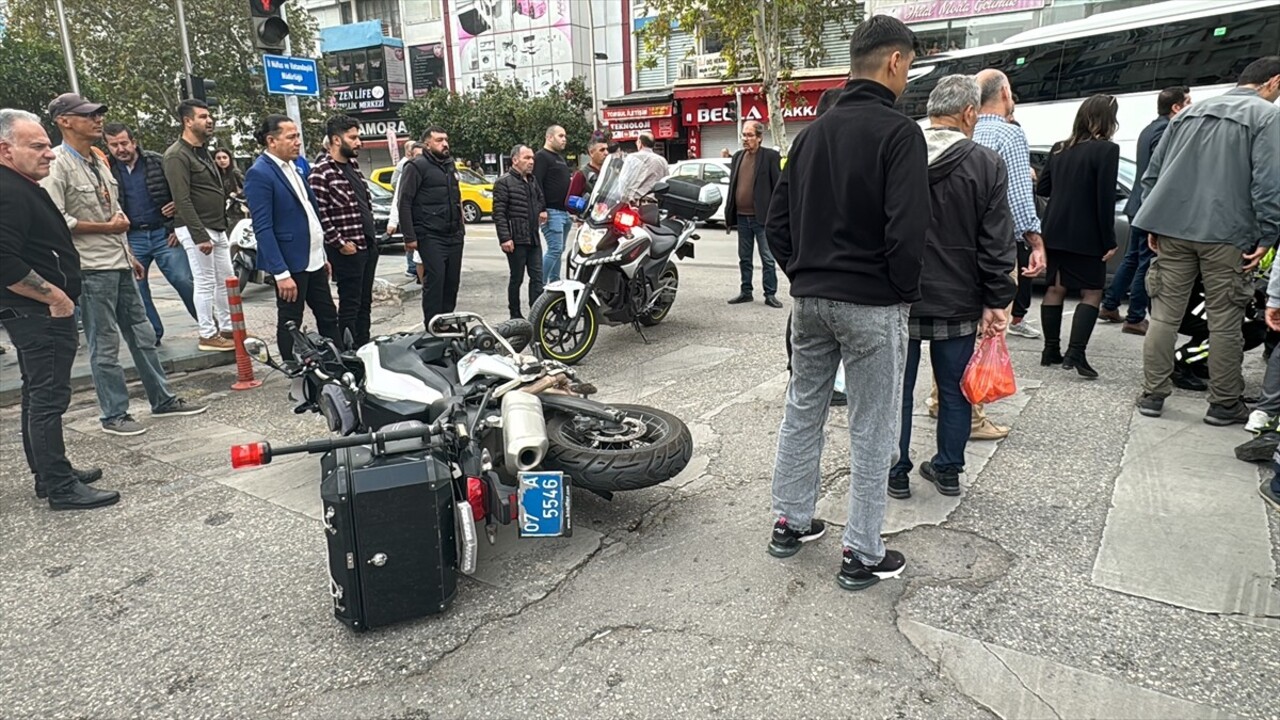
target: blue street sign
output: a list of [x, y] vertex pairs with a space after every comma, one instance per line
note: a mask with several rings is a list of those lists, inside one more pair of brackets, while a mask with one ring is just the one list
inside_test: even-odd
[[268, 94], [311, 96], [319, 96], [319, 83], [317, 63], [315, 59], [286, 56], [263, 55], [263, 65]]

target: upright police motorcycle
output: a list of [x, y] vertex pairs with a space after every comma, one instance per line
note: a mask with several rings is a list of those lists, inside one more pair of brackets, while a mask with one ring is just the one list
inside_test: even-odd
[[568, 257], [565, 279], [548, 284], [530, 311], [535, 339], [542, 356], [571, 366], [583, 359], [595, 343], [600, 325], [631, 324], [643, 337], [642, 326], [654, 326], [666, 318], [673, 306], [679, 285], [679, 275], [674, 258], [693, 258], [696, 222], [711, 217], [722, 201], [717, 185], [678, 177], [659, 182], [644, 197], [635, 197], [634, 188], [642, 170], [641, 164], [615, 156], [608, 159], [586, 204], [581, 225]]

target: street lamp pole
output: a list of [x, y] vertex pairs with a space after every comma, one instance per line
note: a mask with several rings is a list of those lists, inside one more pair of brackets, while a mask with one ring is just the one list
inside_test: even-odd
[[596, 42], [596, 37], [594, 18], [594, 0], [587, 0], [589, 31], [589, 49], [591, 56], [591, 84], [593, 117], [592, 118], [593, 129], [599, 130], [600, 126], [600, 100], [598, 88], [598, 82]]
[[[303, 137], [303, 125], [300, 110], [299, 100], [297, 95], [285, 95], [285, 102], [286, 114], [294, 121], [299, 133], [299, 141], [305, 149], [305, 141]], [[290, 35], [286, 35], [285, 40], [285, 55], [292, 57], [292, 44]], [[281, 19], [287, 23], [286, 7], [281, 6]]]
[[183, 57], [185, 74], [184, 83], [187, 88], [187, 95], [190, 99], [195, 97], [195, 91], [192, 78], [193, 69], [186, 26], [184, 4], [183, 0], [176, 0], [176, 15]]
[[73, 55], [67, 20], [63, 0], [56, 0], [56, 9], [59, 22], [61, 42], [68, 75], [72, 92], [78, 95], [80, 94], [77, 71]]

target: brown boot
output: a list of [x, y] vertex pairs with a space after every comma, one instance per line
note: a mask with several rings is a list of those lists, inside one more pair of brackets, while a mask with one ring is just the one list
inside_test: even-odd
[[1143, 336], [1147, 334], [1149, 327], [1149, 321], [1144, 319], [1136, 323], [1125, 322], [1121, 328], [1122, 333]]
[[1124, 323], [1124, 317], [1119, 313], [1118, 309], [1114, 309], [1100, 308], [1098, 318], [1101, 321], [1111, 324]]

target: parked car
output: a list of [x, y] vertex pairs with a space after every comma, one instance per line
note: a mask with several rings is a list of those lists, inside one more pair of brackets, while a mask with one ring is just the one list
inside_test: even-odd
[[[722, 195], [727, 197], [729, 181], [730, 158], [707, 158], [678, 161], [669, 167], [669, 176], [692, 178], [704, 180], [717, 183], [723, 186]], [[724, 225], [724, 202], [706, 222], [710, 224]]]
[[[478, 223], [483, 217], [492, 215], [492, 196], [493, 184], [483, 176], [468, 168], [459, 161], [457, 168], [465, 223]], [[369, 175], [371, 181], [387, 191], [394, 192], [394, 186], [390, 183], [395, 171], [394, 165], [375, 169]]]
[[[1115, 227], [1117, 251], [1107, 263], [1108, 279], [1112, 276], [1125, 255], [1128, 243], [1130, 230], [1129, 219], [1124, 212], [1124, 208], [1137, 182], [1136, 161], [1122, 156], [1119, 163], [1119, 170], [1117, 182], [1117, 197], [1115, 209]], [[1043, 146], [1032, 146], [1030, 154], [1032, 167], [1039, 173], [1047, 161], [1052, 148]]]
[[391, 192], [371, 180], [366, 179], [366, 184], [369, 191], [376, 236], [379, 248], [392, 245], [403, 245], [403, 236], [399, 233], [392, 235], [387, 234], [393, 196]]

